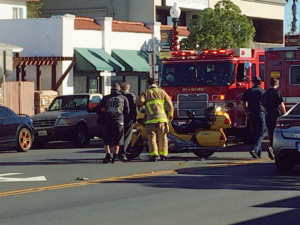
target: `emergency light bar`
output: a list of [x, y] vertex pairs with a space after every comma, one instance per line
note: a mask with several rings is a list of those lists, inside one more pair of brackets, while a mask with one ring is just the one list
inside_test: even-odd
[[184, 59], [204, 57], [208, 56], [215, 57], [235, 57], [233, 56], [240, 57], [251, 57], [251, 49], [241, 48], [237, 48], [233, 49], [228, 49], [210, 50], [206, 50], [208, 49], [198, 52], [193, 50], [177, 51], [172, 52], [172, 57], [170, 58], [180, 58]]

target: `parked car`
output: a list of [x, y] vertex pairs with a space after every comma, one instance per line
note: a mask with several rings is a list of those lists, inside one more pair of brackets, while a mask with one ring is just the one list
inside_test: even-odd
[[34, 148], [43, 148], [46, 142], [57, 141], [72, 141], [74, 147], [82, 147], [87, 146], [92, 138], [97, 137], [102, 137], [103, 129], [102, 125], [97, 123], [98, 117], [99, 117], [95, 112], [91, 112], [87, 109], [95, 108], [102, 98], [102, 94], [75, 94], [71, 95], [57, 96], [46, 110], [46, 112], [35, 115], [30, 118], [33, 120], [35, 138]]
[[300, 164], [300, 101], [284, 115], [278, 118], [276, 127], [274, 133], [274, 139], [273, 148], [274, 150], [276, 167], [281, 171], [291, 171], [294, 167], [295, 164]]
[[17, 152], [27, 152], [32, 146], [34, 138], [33, 125], [32, 121], [29, 116], [21, 114], [19, 115], [14, 112], [10, 109], [4, 106], [0, 106], [0, 147], [16, 147]]

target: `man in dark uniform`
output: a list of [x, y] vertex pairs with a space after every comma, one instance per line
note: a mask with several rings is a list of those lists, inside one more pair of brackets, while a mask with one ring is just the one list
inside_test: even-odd
[[253, 158], [260, 158], [261, 156], [262, 149], [261, 144], [264, 138], [265, 133], [266, 129], [265, 114], [263, 104], [263, 94], [266, 92], [260, 87], [261, 83], [261, 78], [257, 77], [254, 77], [252, 81], [253, 82], [253, 86], [252, 88], [245, 91], [241, 99], [241, 105], [245, 114], [246, 114], [249, 120], [251, 131], [254, 139], [254, 143], [253, 147], [249, 153], [251, 154]]
[[137, 115], [137, 109], [135, 104], [136, 98], [136, 96], [132, 93], [130, 91], [130, 85], [128, 82], [124, 82], [121, 86], [122, 93], [128, 100], [130, 111], [127, 117], [125, 118], [124, 123], [124, 145], [120, 147], [119, 158], [123, 161], [127, 161], [126, 152], [127, 148], [129, 145], [131, 141], [133, 126], [136, 121]]
[[[118, 160], [118, 154], [120, 146], [124, 144], [124, 119], [129, 113], [129, 104], [127, 98], [123, 96], [120, 90], [120, 85], [116, 82], [111, 89], [111, 94], [104, 96], [97, 107], [98, 114], [102, 108], [106, 108], [105, 116], [104, 129], [104, 137], [103, 137], [106, 154], [106, 156], [103, 161], [103, 163], [107, 163], [111, 161], [113, 163]], [[110, 151], [110, 144], [113, 144], [113, 158], [111, 158]]]
[[276, 125], [277, 118], [281, 115], [285, 114], [286, 112], [285, 103], [284, 105], [282, 94], [278, 89], [277, 91], [278, 85], [278, 79], [272, 78], [271, 77], [270, 83], [270, 87], [265, 93], [263, 96], [264, 104], [266, 111], [266, 123], [268, 130], [269, 137], [270, 143], [270, 147], [268, 148], [269, 156], [272, 160], [274, 159], [273, 148], [273, 138], [274, 132]]

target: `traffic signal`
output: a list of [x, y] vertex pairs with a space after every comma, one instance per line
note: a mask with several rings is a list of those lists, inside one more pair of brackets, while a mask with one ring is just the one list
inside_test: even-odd
[[178, 49], [179, 42], [178, 44], [178, 31], [174, 29], [172, 29], [171, 40], [171, 51], [178, 51], [179, 47]]

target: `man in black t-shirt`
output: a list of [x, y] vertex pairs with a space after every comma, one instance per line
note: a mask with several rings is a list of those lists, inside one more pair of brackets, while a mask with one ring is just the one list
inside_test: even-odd
[[[103, 161], [103, 163], [107, 163], [111, 161], [113, 163], [118, 160], [118, 154], [120, 146], [124, 144], [124, 121], [129, 113], [129, 104], [127, 98], [123, 96], [120, 90], [120, 85], [117, 83], [112, 86], [111, 93], [112, 94], [104, 96], [98, 105], [97, 108], [98, 113], [101, 112], [101, 109], [104, 108], [106, 109], [105, 115], [104, 128], [104, 137], [103, 137], [106, 154], [106, 156]], [[110, 144], [113, 144], [113, 158], [111, 158], [110, 151]]]
[[266, 92], [260, 87], [261, 83], [261, 78], [259, 77], [254, 77], [252, 81], [253, 82], [253, 86], [252, 88], [245, 91], [241, 99], [241, 105], [245, 114], [246, 114], [249, 120], [252, 135], [254, 139], [254, 144], [251, 151], [249, 152], [252, 156], [254, 158], [260, 158], [261, 156], [262, 149], [261, 144], [264, 138], [265, 132], [266, 131], [265, 112], [263, 105], [263, 94]]
[[271, 87], [267, 90], [263, 96], [263, 102], [267, 113], [266, 116], [266, 125], [267, 125], [270, 142], [271, 147], [269, 147], [269, 157], [274, 160], [273, 148], [272, 150], [273, 144], [273, 138], [274, 132], [276, 125], [277, 118], [281, 115], [285, 114], [286, 112], [285, 103], [284, 105], [282, 94], [278, 89], [277, 91], [278, 83], [278, 79], [272, 78], [271, 77], [270, 84]]

